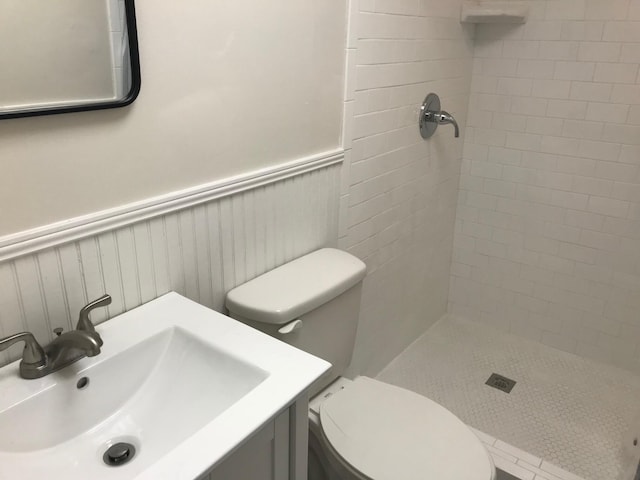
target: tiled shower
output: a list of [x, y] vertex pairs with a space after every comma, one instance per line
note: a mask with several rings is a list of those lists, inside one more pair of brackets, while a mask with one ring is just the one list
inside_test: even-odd
[[[502, 6], [525, 6], [528, 10], [526, 24], [460, 24], [460, 11], [464, 1], [359, 1], [359, 14], [351, 16], [359, 37], [351, 56], [355, 58], [355, 90], [351, 107], [354, 117], [349, 176], [343, 183], [343, 219], [341, 245], [365, 259], [372, 273], [366, 279], [358, 358], [374, 374], [393, 357], [388, 341], [407, 341], [445, 315], [440, 299], [447, 298], [450, 317], [471, 320], [514, 336], [514, 347], [522, 338], [554, 348], [538, 353], [555, 359], [555, 348], [591, 360], [595, 378], [619, 378], [631, 391], [611, 389], [607, 395], [634, 396], [640, 351], [640, 109], [640, 3], [636, 0], [542, 0], [498, 2]], [[611, 462], [592, 469], [564, 466], [591, 479], [600, 480], [605, 470], [615, 479], [632, 431], [634, 407], [626, 406], [612, 424], [618, 425], [606, 439], [593, 430], [582, 444], [576, 435], [576, 449], [586, 451], [593, 446], [615, 450]], [[419, 139], [415, 124], [417, 108], [430, 90], [441, 94], [443, 106], [463, 124], [463, 142], [454, 141], [452, 132], [442, 127], [427, 143]], [[403, 353], [383, 378], [436, 397], [439, 389], [415, 386], [446, 381], [437, 375], [410, 379], [412, 368]], [[452, 253], [449, 294], [439, 289], [449, 267], [441, 261]], [[555, 382], [539, 388], [562, 389], [563, 375], [559, 371]], [[609, 404], [599, 412], [606, 418], [615, 408]], [[413, 352], [421, 360], [419, 372], [430, 357]], [[556, 478], [547, 470], [535, 478]], [[440, 322], [431, 330], [435, 333], [446, 327]], [[613, 448], [608, 438], [617, 438]]]

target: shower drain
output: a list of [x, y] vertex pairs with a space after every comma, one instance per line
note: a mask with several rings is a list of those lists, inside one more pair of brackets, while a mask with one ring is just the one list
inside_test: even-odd
[[485, 384], [502, 391], [508, 393], [510, 393], [516, 383], [516, 381], [510, 379], [499, 374], [493, 373], [485, 383]]

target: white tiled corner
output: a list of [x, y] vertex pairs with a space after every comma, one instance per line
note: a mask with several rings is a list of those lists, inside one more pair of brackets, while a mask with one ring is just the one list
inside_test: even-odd
[[[443, 127], [428, 143], [419, 136], [418, 113], [426, 94], [436, 90], [443, 102], [443, 107], [452, 113], [465, 131], [470, 90], [473, 47], [472, 30], [460, 24], [459, 17], [462, 0], [384, 1], [359, 0], [357, 7], [351, 2], [351, 13], [356, 16], [349, 24], [347, 47], [350, 57], [355, 58], [355, 66], [347, 61], [347, 72], [355, 72], [355, 83], [347, 82], [347, 98], [353, 93], [354, 101], [346, 104], [346, 115], [354, 120], [350, 126], [345, 122], [345, 148], [352, 148], [351, 166], [348, 189], [342, 192], [350, 198], [341, 203], [349, 210], [341, 215], [344, 236], [339, 243], [364, 260], [368, 268], [363, 295], [363, 309], [354, 356], [355, 369], [365, 364], [371, 374], [377, 372], [417, 336], [446, 312], [454, 225], [463, 141], [453, 138], [453, 129]], [[414, 312], [422, 312], [425, 316], [419, 319]], [[407, 288], [389, 288], [403, 284]], [[423, 291], [431, 292], [427, 299]]]
[[[640, 309], [640, 257], [621, 245], [636, 245], [640, 206], [640, 37], [634, 0], [529, 0], [531, 14], [527, 24], [505, 30], [492, 25], [477, 25], [469, 112], [470, 134], [465, 140], [463, 163], [471, 166], [461, 177], [454, 256], [459, 266], [451, 274], [461, 280], [451, 292], [449, 301], [454, 310], [467, 312], [471, 318], [576, 353], [640, 372], [640, 336], [624, 335], [636, 322], [626, 312]], [[515, 273], [501, 279], [490, 265], [505, 258], [517, 264]], [[614, 283], [614, 275], [626, 274], [634, 280], [624, 286]], [[474, 270], [472, 277], [458, 277], [464, 266]], [[606, 336], [593, 340], [592, 329], [606, 330]], [[495, 217], [508, 214], [512, 220], [495, 225]], [[472, 233], [483, 240], [468, 241], [460, 236]], [[525, 278], [532, 266], [540, 273], [532, 278]], [[571, 312], [570, 316], [556, 314], [561, 307]], [[466, 215], [473, 208], [474, 219]], [[477, 156], [484, 149], [489, 155]], [[514, 300], [513, 289], [520, 289]]]

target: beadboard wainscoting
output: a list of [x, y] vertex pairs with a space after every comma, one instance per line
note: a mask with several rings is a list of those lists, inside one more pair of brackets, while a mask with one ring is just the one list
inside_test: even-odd
[[[26, 232], [22, 241], [0, 247], [0, 337], [28, 330], [43, 344], [52, 340], [54, 328], [75, 329], [79, 308], [105, 293], [112, 295], [114, 301], [107, 309], [98, 309], [92, 313], [92, 321], [97, 324], [173, 290], [217, 311], [223, 311], [226, 292], [249, 279], [301, 255], [323, 246], [335, 246], [337, 241], [341, 153], [333, 153], [269, 169], [206, 188], [164, 197], [160, 201], [142, 202], [137, 208], [125, 207], [108, 215], [96, 214], [94, 222], [69, 221], [67, 230], [60, 225], [42, 229], [40, 237]], [[0, 366], [19, 358], [22, 347], [16, 346], [0, 354]]]

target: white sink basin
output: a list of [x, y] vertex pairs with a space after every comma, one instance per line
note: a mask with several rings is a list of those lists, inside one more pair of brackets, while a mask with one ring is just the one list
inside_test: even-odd
[[[171, 293], [113, 319], [97, 328], [105, 342], [101, 354], [93, 358], [86, 358], [66, 368], [41, 379], [25, 380], [18, 377], [18, 361], [0, 370], [0, 479], [36, 479], [51, 478], [80, 479], [193, 479], [207, 470], [296, 397], [328, 368], [329, 364], [175, 294]], [[135, 447], [135, 457], [124, 465], [107, 467], [102, 458], [109, 446], [125, 441]]]

